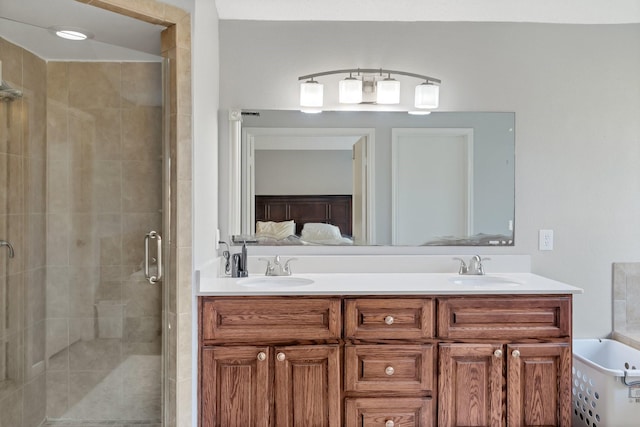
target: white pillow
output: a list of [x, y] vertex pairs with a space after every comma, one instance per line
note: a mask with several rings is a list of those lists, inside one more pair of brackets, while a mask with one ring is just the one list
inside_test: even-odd
[[301, 235], [302, 240], [312, 241], [327, 240], [340, 239], [342, 236], [339, 227], [334, 225], [322, 223], [305, 223], [302, 230]]
[[294, 220], [277, 222], [271, 221], [256, 221], [256, 235], [260, 237], [265, 237], [274, 239], [279, 240], [284, 239], [291, 235], [294, 235], [296, 226]]

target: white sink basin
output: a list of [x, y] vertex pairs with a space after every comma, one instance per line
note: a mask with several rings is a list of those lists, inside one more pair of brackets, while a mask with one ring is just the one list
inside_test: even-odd
[[484, 275], [461, 275], [448, 279], [453, 283], [457, 285], [478, 286], [520, 286], [521, 283], [505, 277], [490, 276]]
[[309, 286], [315, 282], [312, 279], [288, 276], [260, 276], [256, 277], [244, 278], [237, 281], [237, 284], [241, 286], [259, 288], [274, 288]]

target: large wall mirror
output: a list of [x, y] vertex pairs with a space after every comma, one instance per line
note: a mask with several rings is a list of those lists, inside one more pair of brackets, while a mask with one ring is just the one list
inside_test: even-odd
[[260, 110], [231, 114], [231, 150], [229, 232], [235, 240], [265, 245], [385, 245], [412, 246], [510, 246], [514, 244], [514, 186], [515, 114], [508, 112], [435, 112], [428, 115], [415, 116], [402, 112], [324, 112], [320, 114], [307, 114], [296, 111]]

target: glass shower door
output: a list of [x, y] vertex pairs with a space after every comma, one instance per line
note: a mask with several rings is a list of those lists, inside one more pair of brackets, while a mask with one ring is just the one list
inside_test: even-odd
[[[48, 70], [49, 81], [66, 82], [66, 98], [57, 97], [59, 88], [49, 86], [50, 102], [56, 97], [48, 120], [50, 128], [69, 127], [62, 141], [50, 140], [49, 152], [48, 293], [53, 298], [47, 300], [48, 328], [47, 415], [52, 425], [64, 421], [100, 423], [160, 423], [162, 414], [162, 281], [156, 280], [152, 285], [146, 280], [145, 236], [151, 229], [161, 233], [163, 227], [162, 184], [163, 156], [161, 63], [66, 62], [50, 64]], [[59, 152], [57, 144], [65, 145], [64, 156]], [[153, 261], [149, 268], [157, 275]]]

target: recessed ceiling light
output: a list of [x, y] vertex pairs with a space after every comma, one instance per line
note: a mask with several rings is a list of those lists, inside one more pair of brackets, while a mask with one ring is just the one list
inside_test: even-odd
[[77, 41], [81, 41], [93, 38], [95, 36], [86, 30], [77, 27], [59, 26], [55, 26], [53, 27], [49, 27], [49, 31], [59, 37], [63, 38], [67, 40]]

